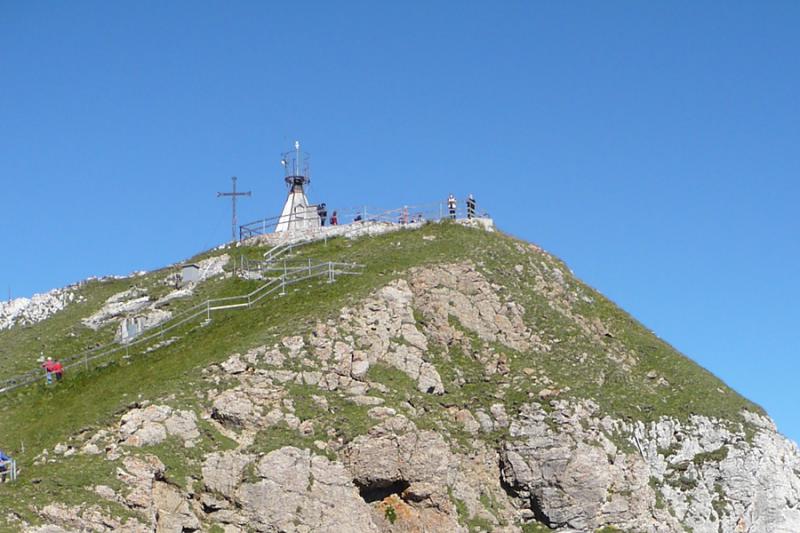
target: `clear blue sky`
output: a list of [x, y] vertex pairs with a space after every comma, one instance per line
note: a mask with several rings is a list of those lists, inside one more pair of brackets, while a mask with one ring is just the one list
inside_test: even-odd
[[312, 154], [314, 181], [310, 196], [333, 207], [366, 203], [390, 207], [472, 192], [503, 229], [539, 244], [563, 258], [580, 277], [603, 292], [668, 341], [770, 411], [785, 434], [800, 440], [800, 360], [798, 213], [800, 148], [800, 2], [327, 2], [0, 2], [0, 183], [2, 187], [0, 289], [24, 296], [96, 275], [156, 268], [227, 240], [231, 205], [214, 194], [229, 187], [232, 174], [255, 195], [241, 203], [241, 221], [277, 214], [284, 197], [279, 155], [297, 137]]

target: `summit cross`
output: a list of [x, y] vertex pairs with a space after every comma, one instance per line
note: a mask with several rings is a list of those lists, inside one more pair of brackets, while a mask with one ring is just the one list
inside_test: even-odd
[[233, 176], [232, 179], [232, 192], [218, 192], [216, 197], [231, 197], [232, 203], [232, 241], [237, 241], [236, 231], [237, 223], [236, 204], [238, 196], [251, 196], [251, 191], [243, 192], [237, 192], [236, 187], [237, 177]]

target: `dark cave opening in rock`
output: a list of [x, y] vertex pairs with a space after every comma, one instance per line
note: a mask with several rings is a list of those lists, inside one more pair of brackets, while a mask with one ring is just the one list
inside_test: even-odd
[[543, 511], [541, 504], [535, 495], [531, 494], [526, 488], [521, 491], [519, 487], [512, 485], [506, 477], [504, 468], [505, 464], [502, 459], [499, 464], [501, 473], [500, 480], [501, 488], [514, 500], [528, 501], [528, 507], [533, 514], [535, 520], [544, 525], [551, 528], [555, 528], [556, 526]]
[[536, 520], [541, 523], [551, 528], [561, 527], [566, 524], [554, 524], [551, 520], [543, 511], [540, 503], [535, 496], [531, 495], [530, 500], [530, 508], [533, 513]]
[[368, 503], [378, 502], [393, 494], [401, 495], [410, 485], [406, 480], [399, 480], [394, 482], [382, 482], [362, 485], [357, 483], [361, 497]]

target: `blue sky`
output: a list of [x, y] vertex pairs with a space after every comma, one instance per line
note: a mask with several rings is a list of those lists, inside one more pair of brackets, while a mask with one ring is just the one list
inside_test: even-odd
[[579, 276], [621, 305], [662, 337], [768, 409], [786, 435], [800, 440], [799, 322], [798, 173], [800, 165], [800, 5], [796, 2], [290, 2], [0, 2], [0, 251], [0, 294], [28, 295], [96, 275], [156, 268], [227, 240], [230, 230], [230, 204], [214, 194], [229, 187], [232, 174], [254, 195], [240, 203], [240, 222], [278, 213], [284, 196], [279, 155], [297, 137], [311, 153], [314, 181], [309, 195], [331, 207], [367, 204], [389, 207], [434, 201], [450, 193], [473, 193], [505, 231], [539, 244], [564, 259]]

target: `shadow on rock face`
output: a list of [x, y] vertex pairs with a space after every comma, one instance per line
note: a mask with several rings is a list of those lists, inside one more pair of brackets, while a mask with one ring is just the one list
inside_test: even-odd
[[382, 482], [366, 485], [357, 484], [361, 497], [368, 503], [380, 502], [392, 494], [396, 494], [402, 498], [402, 493], [410, 486], [409, 482], [403, 480], [399, 480], [391, 483]]

